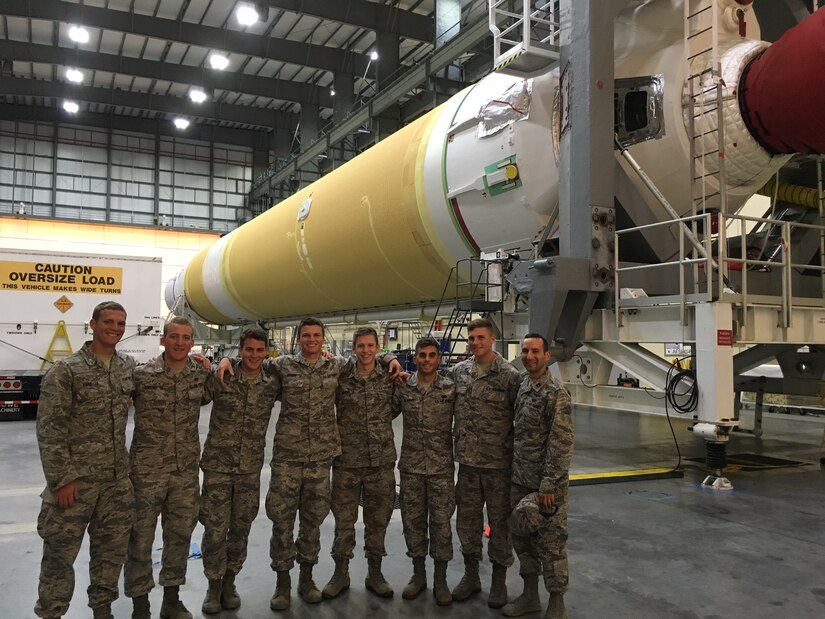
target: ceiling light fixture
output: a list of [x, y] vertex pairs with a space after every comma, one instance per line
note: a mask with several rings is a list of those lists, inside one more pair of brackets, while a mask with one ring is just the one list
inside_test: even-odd
[[65, 73], [65, 77], [70, 81], [76, 83], [80, 83], [83, 79], [83, 75], [82, 71], [72, 68], [68, 68]]
[[371, 61], [375, 61], [379, 59], [378, 53], [376, 50], [372, 50], [369, 56]]
[[191, 101], [197, 104], [202, 103], [207, 99], [207, 94], [203, 90], [197, 89], [191, 89], [188, 94]]
[[336, 92], [334, 89], [330, 89], [330, 94], [331, 96], [335, 96]]
[[76, 114], [79, 110], [79, 106], [77, 102], [68, 100], [64, 100], [62, 108], [67, 112], [71, 114]]
[[176, 128], [180, 130], [186, 130], [190, 124], [190, 123], [187, 119], [180, 117], [176, 117], [173, 122]]
[[81, 26], [72, 26], [69, 30], [69, 38], [73, 41], [79, 43], [87, 43], [89, 40], [89, 33], [87, 29]]
[[229, 61], [228, 57], [218, 53], [214, 53], [209, 56], [209, 61], [212, 68], [217, 70], [221, 70], [225, 69], [229, 65]]
[[254, 24], [259, 20], [259, 16], [258, 12], [254, 6], [247, 4], [240, 4], [236, 11], [236, 18], [239, 23], [244, 26], [250, 26]]

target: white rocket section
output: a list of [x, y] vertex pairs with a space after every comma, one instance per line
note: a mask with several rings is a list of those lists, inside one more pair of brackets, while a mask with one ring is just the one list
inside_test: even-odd
[[222, 276], [221, 259], [224, 248], [232, 239], [232, 232], [222, 237], [211, 247], [204, 260], [203, 267], [201, 271], [203, 279], [203, 288], [211, 304], [224, 315], [239, 320], [251, 320], [256, 318], [236, 303], [230, 295]]
[[[552, 106], [559, 74], [555, 71], [528, 81], [504, 74], [492, 74], [451, 100], [436, 124], [427, 148], [425, 168], [425, 185], [429, 209], [441, 239], [455, 259], [467, 257], [468, 249], [452, 217], [450, 200], [455, 199], [458, 213], [465, 225], [471, 241], [482, 251], [492, 251], [501, 248], [526, 249], [548, 222], [550, 214], [558, 199], [558, 168], [552, 152]], [[531, 92], [526, 109], [515, 110], [510, 119], [502, 121], [500, 128], [481, 136], [482, 108], [528, 85]], [[493, 197], [485, 182], [494, 183], [498, 178], [485, 173], [485, 168], [513, 156], [522, 186]]]

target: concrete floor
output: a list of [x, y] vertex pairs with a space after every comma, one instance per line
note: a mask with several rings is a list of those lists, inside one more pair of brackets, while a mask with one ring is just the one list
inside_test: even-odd
[[[773, 417], [766, 419], [763, 439], [740, 435], [733, 437], [728, 453], [751, 452], [806, 461], [800, 468], [730, 473], [735, 490], [721, 493], [700, 486], [704, 473], [692, 463], [685, 463], [685, 478], [578, 487], [571, 491], [569, 555], [572, 581], [566, 600], [571, 618], [812, 618], [825, 616], [825, 582], [822, 577], [825, 552], [825, 475], [819, 463], [823, 445], [823, 419]], [[41, 547], [35, 524], [43, 482], [32, 421], [0, 423], [0, 619], [33, 618]], [[581, 408], [575, 412], [576, 444], [573, 473], [580, 473], [674, 465], [677, 459], [671, 436], [663, 417]], [[293, 593], [293, 605], [284, 617], [376, 617], [499, 616], [485, 606], [490, 574], [490, 563], [482, 564], [483, 593], [471, 602], [439, 609], [429, 593], [410, 603], [402, 600], [399, 593], [411, 574], [403, 542], [400, 514], [395, 512], [388, 532], [385, 574], [397, 592], [392, 600], [380, 600], [363, 589], [365, 562], [359, 549], [351, 566], [353, 588], [336, 600], [308, 607]], [[268, 560], [269, 523], [262, 510], [253, 527], [248, 561], [237, 582], [244, 603], [237, 612], [225, 612], [219, 617], [245, 619], [276, 616], [267, 605], [275, 584]], [[68, 618], [91, 617], [86, 601], [88, 549], [85, 543], [76, 562], [77, 583]], [[198, 559], [192, 559], [182, 598], [198, 618], [206, 583]], [[334, 524], [330, 515], [322, 528], [322, 559], [316, 570], [316, 582], [322, 587], [333, 570], [329, 554]], [[684, 457], [703, 455], [704, 446], [685, 431], [686, 421], [674, 421]], [[447, 574], [450, 587], [459, 581], [463, 569], [456, 540], [456, 555]], [[113, 607], [115, 617], [129, 618], [130, 602], [122, 596]], [[516, 568], [507, 573], [511, 600], [521, 587]], [[155, 614], [159, 610], [161, 591], [156, 588], [150, 596]], [[202, 437], [208, 426], [207, 407], [201, 421]], [[202, 530], [198, 526], [192, 540], [199, 545]], [[267, 487], [269, 471], [264, 467], [263, 488]], [[400, 440], [400, 420], [395, 433]]]

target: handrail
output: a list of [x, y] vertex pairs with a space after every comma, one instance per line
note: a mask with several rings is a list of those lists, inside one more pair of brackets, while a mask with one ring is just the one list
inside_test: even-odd
[[[741, 306], [748, 307], [749, 273], [753, 268], [777, 268], [780, 275], [780, 290], [778, 306], [780, 310], [780, 327], [791, 328], [794, 304], [793, 289], [793, 270], [818, 271], [821, 278], [825, 279], [825, 257], [820, 253], [818, 265], [794, 262], [792, 241], [795, 232], [799, 230], [816, 231], [821, 237], [825, 232], [825, 221], [821, 225], [736, 214], [704, 213], [703, 214], [661, 221], [616, 231], [614, 253], [616, 267], [614, 271], [614, 303], [617, 327], [621, 327], [621, 276], [626, 273], [672, 267], [679, 267], [679, 293], [680, 317], [683, 325], [687, 324], [686, 306], [701, 302], [710, 302], [714, 300], [713, 271], [719, 273], [715, 298], [722, 298], [729, 290], [730, 265], [738, 265], [741, 275], [739, 295]], [[661, 263], [619, 266], [619, 247], [622, 237], [631, 233], [672, 226], [677, 223], [679, 249], [674, 259]], [[778, 260], [765, 260], [763, 255], [752, 257], [748, 256], [747, 233], [747, 223], [760, 223], [775, 227], [781, 231], [778, 241]], [[706, 278], [704, 300], [697, 300], [696, 293], [690, 297], [685, 293], [685, 268], [705, 263]], [[686, 250], [691, 249], [686, 242], [690, 223], [697, 223], [701, 220], [703, 225], [704, 258], [690, 257]], [[740, 240], [739, 257], [729, 256], [729, 241], [735, 238]], [[694, 276], [694, 293], [698, 292], [698, 278]], [[718, 225], [716, 234], [711, 232], [714, 220]], [[742, 317], [742, 326], [747, 322], [746, 311]], [[712, 252], [713, 242], [716, 246], [716, 256]]]

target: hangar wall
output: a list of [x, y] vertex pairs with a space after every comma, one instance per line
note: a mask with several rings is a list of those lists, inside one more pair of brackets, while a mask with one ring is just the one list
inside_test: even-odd
[[243, 217], [243, 207], [252, 176], [252, 148], [168, 136], [69, 125], [0, 120], [0, 214], [28, 215], [61, 219], [227, 232], [235, 228]]

